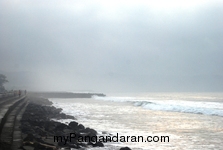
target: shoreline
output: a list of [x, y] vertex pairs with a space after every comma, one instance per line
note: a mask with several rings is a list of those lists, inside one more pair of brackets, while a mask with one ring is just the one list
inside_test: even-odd
[[[51, 105], [54, 104], [49, 100], [44, 98], [34, 97], [29, 97], [29, 103], [25, 111], [21, 120], [22, 142], [23, 140], [22, 146], [19, 148], [26, 150], [42, 149], [53, 150], [64, 148], [68, 150], [69, 149], [87, 149], [97, 147], [104, 147], [104, 143], [99, 141], [91, 141], [88, 137], [92, 138], [98, 135], [97, 131], [91, 128], [85, 127], [84, 125], [80, 124], [76, 121], [72, 121], [67, 125], [63, 123], [54, 120], [65, 119], [69, 119], [76, 120], [74, 116], [67, 115], [61, 112], [62, 110], [61, 108], [57, 108]], [[117, 149], [124, 150], [131, 150], [127, 147], [120, 147]], [[82, 137], [86, 140], [80, 141], [78, 137]], [[71, 139], [71, 132], [73, 136]]]

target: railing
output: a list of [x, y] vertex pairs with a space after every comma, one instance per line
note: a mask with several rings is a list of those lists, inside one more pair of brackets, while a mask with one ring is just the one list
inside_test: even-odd
[[[4, 98], [9, 97], [18, 96], [19, 94], [19, 90], [14, 90], [16, 91], [1, 92], [0, 93], [0, 98]], [[26, 95], [26, 91], [21, 91], [20, 89], [20, 95]]]
[[0, 98], [9, 97], [14, 96], [14, 93], [12, 92], [8, 92], [6, 93], [0, 93]]

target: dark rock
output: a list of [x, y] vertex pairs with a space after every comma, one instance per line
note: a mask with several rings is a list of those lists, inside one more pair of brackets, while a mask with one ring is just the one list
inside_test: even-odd
[[104, 147], [104, 144], [101, 142], [95, 142], [97, 143], [93, 144], [93, 147]]
[[71, 119], [76, 120], [76, 118], [75, 117], [70, 115], [66, 115], [67, 119]]
[[121, 150], [132, 150], [128, 147], [123, 147], [121, 148], [119, 149]]
[[68, 129], [68, 126], [66, 124], [62, 124], [62, 123], [58, 125], [57, 125], [55, 129], [56, 130], [63, 131], [61, 130]]
[[82, 130], [86, 128], [81, 124], [79, 124], [78, 127], [79, 130]]
[[34, 138], [33, 134], [29, 134], [22, 140], [27, 141], [31, 141], [31, 142], [35, 140], [35, 136]]
[[69, 144], [69, 147], [72, 148], [76, 148], [77, 149], [81, 147], [77, 144]]
[[58, 146], [64, 147], [65, 145], [68, 146], [64, 143], [66, 142], [58, 142]]
[[64, 134], [64, 132], [60, 131], [55, 131], [55, 136], [63, 136]]
[[[79, 143], [79, 146], [82, 147], [87, 147], [89, 146], [85, 143]], [[84, 148], [84, 150], [85, 150], [85, 149]]]
[[87, 127], [85, 130], [86, 133], [90, 133], [94, 135], [98, 134], [97, 133], [97, 131], [93, 129]]
[[[79, 142], [76, 137], [83, 136], [88, 136], [92, 138], [97, 135], [97, 131], [93, 129], [89, 128], [85, 128], [83, 124], [78, 124], [78, 122], [74, 121], [70, 122], [69, 125], [54, 121], [50, 120], [53, 118], [58, 118], [62, 119], [71, 118], [73, 119], [75, 117], [61, 113], [62, 109], [58, 109], [54, 107], [46, 106], [43, 105], [36, 100], [35, 102], [33, 101], [28, 104], [21, 120], [21, 129], [23, 134], [24, 140], [23, 138], [24, 146], [28, 146], [32, 147], [36, 150], [42, 150], [46, 149], [51, 150], [57, 147], [57, 146], [70, 149], [71, 148], [79, 149], [80, 148], [89, 147], [86, 143], [87, 141]], [[69, 137], [71, 133], [73, 133], [77, 136], [74, 138], [69, 139], [65, 146], [65, 139], [61, 137], [63, 136]], [[102, 147], [105, 145], [101, 142], [96, 142], [95, 144], [91, 143], [89, 144], [94, 147], [99, 146], [97, 147]], [[54, 136], [61, 136], [56, 142], [52, 140], [54, 140]]]
[[62, 118], [67, 119], [66, 115], [64, 113], [60, 113], [62, 114], [59, 114], [59, 118]]
[[78, 123], [74, 121], [73, 121], [69, 123], [69, 125], [72, 129], [76, 129], [78, 127]]
[[34, 146], [34, 150], [45, 150], [46, 148], [46, 147], [38, 143], [35, 143]]

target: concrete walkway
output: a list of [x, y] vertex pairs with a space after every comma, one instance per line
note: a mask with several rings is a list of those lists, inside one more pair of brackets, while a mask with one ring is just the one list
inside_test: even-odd
[[21, 136], [21, 131], [19, 127], [20, 126], [20, 122], [23, 112], [24, 112], [27, 105], [27, 100], [26, 96], [22, 96], [20, 97], [14, 97], [2, 99], [0, 101], [0, 150], [15, 150], [19, 149], [20, 146], [22, 141]]

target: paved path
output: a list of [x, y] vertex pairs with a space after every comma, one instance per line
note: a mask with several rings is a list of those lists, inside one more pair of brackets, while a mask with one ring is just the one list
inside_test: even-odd
[[26, 96], [17, 97], [19, 96], [15, 97], [11, 97], [0, 99], [0, 150], [18, 150], [20, 146], [22, 141], [21, 136], [21, 131], [19, 127], [20, 125], [20, 121], [22, 117], [23, 112], [24, 112], [27, 105], [27, 100]]

